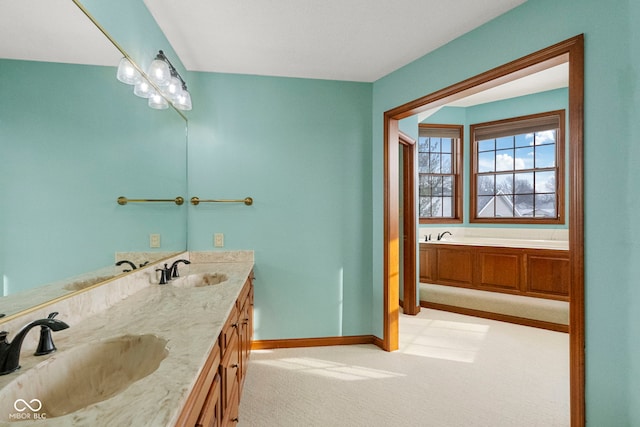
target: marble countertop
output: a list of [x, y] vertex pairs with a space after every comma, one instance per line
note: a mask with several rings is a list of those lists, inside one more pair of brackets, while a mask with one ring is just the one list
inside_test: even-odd
[[[70, 328], [53, 334], [58, 351], [50, 356], [36, 357], [22, 350], [21, 369], [11, 374], [0, 377], [1, 389], [30, 368], [51, 358], [64, 357], [64, 351], [79, 345], [129, 334], [152, 334], [167, 340], [168, 355], [156, 371], [132, 384], [114, 397], [69, 414], [40, 421], [29, 420], [17, 422], [17, 425], [76, 426], [80, 425], [157, 426], [170, 426], [174, 425], [189, 394], [253, 266], [253, 262], [222, 262], [208, 263], [205, 258], [203, 263], [180, 267], [181, 276], [202, 273], [221, 273], [229, 278], [220, 284], [202, 287], [179, 287], [170, 285], [147, 285], [132, 295], [103, 311], [74, 324], [69, 321]], [[16, 425], [16, 422], [2, 422], [0, 425]], [[65, 317], [62, 312], [58, 318], [65, 321]], [[25, 396], [27, 401], [38, 396]], [[34, 330], [30, 334], [39, 334]], [[5, 420], [6, 414], [0, 414]]]

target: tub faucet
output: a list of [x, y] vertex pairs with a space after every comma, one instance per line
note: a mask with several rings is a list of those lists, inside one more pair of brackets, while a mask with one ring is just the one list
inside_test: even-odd
[[443, 239], [446, 234], [453, 236], [451, 232], [447, 231], [441, 232], [443, 233], [438, 234], [437, 239], [439, 241]]
[[[126, 260], [123, 260], [116, 262], [115, 266], [120, 266], [124, 264], [129, 264], [132, 268], [134, 270], [137, 268], [135, 264], [130, 261]], [[123, 272], [127, 272], [132, 270], [123, 270]]]
[[50, 318], [46, 318], [33, 321], [22, 328], [15, 336], [10, 344], [6, 338], [9, 332], [5, 331], [0, 331], [0, 375], [8, 374], [20, 368], [19, 361], [20, 353], [23, 341], [28, 332], [35, 326], [45, 326], [54, 331], [66, 329], [70, 326], [58, 319]]
[[170, 274], [169, 279], [179, 277], [178, 266], [179, 263], [183, 263], [186, 265], [190, 264], [190, 261], [183, 259], [179, 259], [174, 262], [170, 268]]

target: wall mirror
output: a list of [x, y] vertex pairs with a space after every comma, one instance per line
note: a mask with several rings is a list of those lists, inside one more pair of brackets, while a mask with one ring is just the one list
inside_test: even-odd
[[[0, 270], [1, 286], [0, 313], [7, 316], [74, 291], [57, 287], [60, 282], [89, 277], [98, 281], [123, 272], [123, 268], [114, 266], [116, 253], [144, 253], [134, 262], [152, 261], [186, 249], [186, 204], [179, 206], [174, 203], [132, 203], [122, 206], [116, 202], [119, 196], [135, 199], [173, 199], [179, 196], [186, 197], [186, 155], [187, 121], [172, 109], [152, 111], [144, 100], [133, 95], [131, 87], [116, 81], [116, 68], [122, 55], [77, 7], [73, 2], [66, 0], [33, 0], [5, 3], [0, 21], [0, 140], [3, 162], [0, 172], [0, 196], [3, 202], [0, 217]], [[150, 234], [160, 235], [160, 248], [150, 248]], [[15, 295], [23, 295], [27, 305], [16, 303]]]
[[[402, 265], [400, 255], [400, 234], [401, 220], [399, 213], [399, 127], [400, 121], [518, 79], [566, 63], [568, 67], [567, 117], [568, 129], [567, 147], [568, 165], [566, 200], [568, 211], [570, 264], [569, 303], [569, 341], [570, 403], [571, 425], [584, 425], [584, 270], [583, 133], [583, 120], [584, 100], [583, 89], [584, 41], [581, 35], [546, 48], [389, 110], [384, 113], [384, 249], [383, 304], [384, 330], [383, 347], [390, 351], [398, 348], [399, 274], [402, 270], [409, 271], [407, 265]], [[415, 295], [415, 283], [408, 289], [404, 288], [404, 305], [408, 305], [407, 294]], [[405, 254], [405, 259], [416, 259]]]

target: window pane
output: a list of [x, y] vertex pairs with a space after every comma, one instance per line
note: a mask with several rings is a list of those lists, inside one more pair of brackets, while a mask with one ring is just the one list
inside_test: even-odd
[[534, 177], [533, 173], [519, 173], [515, 175], [515, 187], [514, 194], [533, 194], [534, 190], [533, 181]]
[[440, 154], [433, 154], [433, 152], [430, 156], [430, 160], [429, 171], [431, 173], [441, 173], [440, 158]]
[[495, 150], [495, 140], [493, 139], [489, 140], [478, 141], [477, 143], [478, 151], [480, 152], [484, 151]]
[[512, 136], [509, 136], [505, 137], [497, 138], [496, 143], [496, 149], [504, 149], [513, 148], [514, 146], [514, 137]]
[[429, 171], [429, 161], [430, 155], [427, 153], [419, 153], [418, 160], [419, 164], [418, 171], [420, 173], [428, 173]]
[[428, 175], [421, 175], [423, 174], [419, 175], [419, 195], [422, 196], [429, 196], [431, 195], [431, 191], [430, 178]]
[[513, 150], [497, 150], [496, 153], [496, 171], [509, 171], [514, 170], [514, 161]]
[[430, 217], [430, 198], [428, 197], [420, 197], [419, 202], [419, 216], [424, 218], [426, 217]]
[[443, 216], [451, 218], [454, 217], [453, 208], [453, 198], [451, 197], [443, 197], [442, 200], [442, 208]]
[[554, 130], [547, 130], [549, 131], [536, 132], [535, 135], [535, 145], [550, 144], [554, 144], [556, 141], [556, 131]]
[[477, 213], [477, 217], [494, 217], [494, 196], [478, 196]]
[[513, 182], [514, 174], [500, 174], [496, 176], [496, 194], [502, 193], [505, 194], [513, 194]]
[[554, 218], [557, 217], [555, 194], [542, 194], [535, 196], [535, 202], [536, 206], [535, 213], [535, 217], [550, 217]]
[[513, 217], [513, 195], [501, 195], [496, 196], [494, 201], [495, 205], [495, 217]]
[[492, 176], [479, 176], [477, 186], [477, 195], [491, 195], [495, 194], [495, 176], [491, 175]]
[[442, 178], [442, 184], [443, 188], [442, 192], [443, 196], [453, 196], [453, 177], [451, 176], [445, 176], [443, 177]]
[[433, 138], [432, 136], [430, 143], [430, 151], [433, 152], [439, 152], [442, 150], [440, 149], [441, 145], [440, 142], [441, 138]]
[[480, 173], [487, 172], [491, 172], [495, 171], [495, 151], [488, 151], [490, 152], [478, 153], [478, 172]]
[[537, 193], [555, 193], [556, 189], [555, 180], [555, 171], [546, 171], [544, 172], [535, 172], [535, 189]]
[[431, 215], [434, 217], [441, 217], [443, 216], [442, 203], [442, 199], [439, 197], [434, 197], [433, 199], [432, 197], [431, 211]]
[[450, 154], [442, 154], [441, 157], [441, 173], [445, 174], [449, 174], [452, 173], [452, 155]]
[[534, 134], [532, 133], [527, 133], [529, 134], [524, 134], [516, 135], [515, 138], [515, 146], [518, 147], [523, 147], [532, 146], [533, 144], [534, 138]]
[[429, 143], [429, 138], [421, 137], [419, 137], [418, 142], [418, 151], [420, 152], [424, 152], [428, 151]]
[[532, 193], [527, 195], [515, 195], [515, 201], [516, 215], [524, 217], [532, 217], [533, 215], [534, 201], [534, 197]]
[[534, 167], [533, 164], [534, 151], [532, 147], [528, 147], [524, 148], [517, 148], [515, 151], [515, 170], [527, 169], [531, 169]]
[[535, 167], [538, 168], [555, 167], [556, 163], [555, 156], [556, 158], [556, 151], [555, 153], [556, 145], [551, 143], [550, 145], [536, 146], [535, 149]]
[[431, 179], [431, 184], [432, 194], [435, 196], [441, 196], [442, 194], [442, 177], [432, 176]]
[[441, 143], [441, 151], [444, 153], [452, 153], [453, 139], [449, 138], [442, 138]]

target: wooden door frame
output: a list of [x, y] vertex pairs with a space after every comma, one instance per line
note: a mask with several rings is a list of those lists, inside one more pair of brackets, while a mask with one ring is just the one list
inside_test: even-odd
[[569, 323], [570, 345], [570, 407], [572, 427], [585, 426], [585, 364], [584, 243], [583, 130], [584, 98], [584, 35], [579, 35], [415, 100], [395, 108], [384, 113], [384, 142], [383, 146], [384, 176], [383, 285], [383, 333], [382, 348], [390, 352], [398, 348], [398, 322], [399, 316], [398, 297], [399, 249], [399, 164], [397, 144], [399, 136], [398, 121], [428, 109], [444, 105], [452, 101], [565, 62], [569, 62], [569, 148], [569, 187], [565, 197], [569, 207], [569, 241], [571, 280], [570, 287], [570, 319]]
[[417, 269], [416, 262], [417, 258], [416, 241], [417, 237], [416, 233], [415, 168], [415, 161], [416, 141], [405, 133], [399, 131], [398, 142], [402, 151], [403, 178], [402, 182], [403, 204], [403, 254], [402, 258], [403, 286], [403, 313], [409, 315], [415, 315], [419, 313], [421, 309], [417, 295]]

